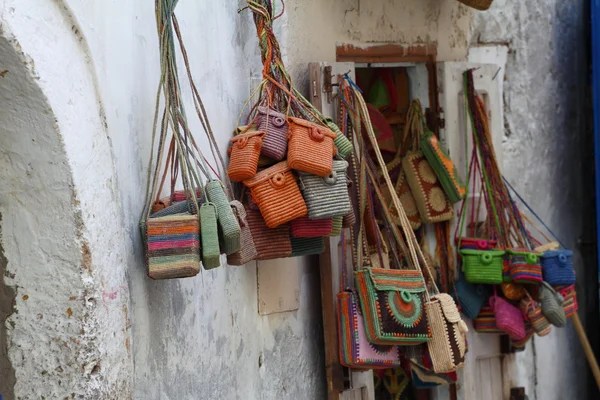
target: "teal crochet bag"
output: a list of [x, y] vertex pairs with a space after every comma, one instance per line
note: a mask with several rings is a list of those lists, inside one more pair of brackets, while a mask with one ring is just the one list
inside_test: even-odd
[[[218, 225], [220, 230], [223, 248], [224, 253], [228, 255], [232, 254], [240, 250], [241, 244], [241, 229], [237, 219], [231, 207], [229, 200], [226, 195], [221, 181], [217, 180], [212, 180], [206, 183], [206, 191], [209, 202], [213, 203], [216, 207]], [[201, 228], [204, 230], [204, 223]]]
[[463, 249], [459, 251], [462, 257], [462, 262], [464, 274], [466, 281], [470, 283], [493, 284], [499, 284], [503, 282], [503, 262], [505, 251], [499, 250], [481, 250]]

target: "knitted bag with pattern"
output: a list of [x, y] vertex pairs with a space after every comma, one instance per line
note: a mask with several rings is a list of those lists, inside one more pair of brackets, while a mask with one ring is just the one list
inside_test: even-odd
[[290, 168], [326, 178], [332, 171], [333, 165], [333, 158], [335, 151], [334, 138], [337, 136], [327, 128], [305, 120], [297, 118], [289, 117], [288, 120], [289, 129], [288, 136], [288, 156], [287, 160]]
[[230, 265], [234, 265], [239, 266], [244, 265], [255, 259], [258, 255], [247, 219], [247, 214], [243, 205], [239, 202], [234, 200], [231, 203], [232, 208], [239, 222], [241, 230], [241, 243], [240, 250], [232, 254], [227, 256], [227, 263]]
[[451, 296], [445, 293], [441, 293], [432, 297], [427, 306], [427, 311], [431, 329], [431, 338], [427, 343], [433, 367], [434, 372], [439, 373], [446, 373], [455, 371], [464, 364], [466, 349], [466, 335], [468, 329], [465, 323], [461, 318], [457, 307]]
[[327, 236], [331, 234], [333, 227], [333, 219], [331, 218], [326, 219], [312, 220], [305, 216], [294, 220], [290, 222], [291, 233], [293, 237], [300, 238], [310, 238]]
[[555, 251], [547, 251], [542, 254], [541, 259], [544, 280], [553, 286], [562, 285], [571, 285], [576, 283], [576, 278], [572, 260], [573, 252], [569, 250], [557, 250]]
[[563, 296], [564, 300], [563, 304], [563, 308], [565, 312], [566, 318], [571, 318], [577, 313], [578, 309], [578, 305], [576, 293], [575, 285], [570, 285], [566, 287], [561, 287], [559, 290], [560, 295]]
[[285, 115], [266, 107], [258, 106], [258, 130], [261, 131], [266, 132], [262, 145], [261, 153], [265, 156], [273, 160], [280, 161], [284, 159], [286, 155], [288, 143], [287, 141], [288, 127]]
[[265, 132], [259, 131], [255, 131], [238, 135], [230, 140], [231, 144], [228, 151], [230, 155], [230, 159], [228, 167], [228, 175], [232, 181], [239, 182], [249, 179], [255, 176], [257, 172], [260, 153]]
[[495, 295], [490, 298], [490, 305], [493, 309], [496, 320], [496, 326], [501, 330], [510, 336], [511, 340], [523, 340], [526, 336], [525, 322], [520, 310], [501, 297]]
[[404, 158], [402, 162], [404, 172], [417, 206], [422, 221], [427, 224], [436, 223], [451, 220], [454, 216], [454, 212], [452, 206], [439, 181], [435, 173], [429, 164], [422, 151], [409, 152]]
[[411, 270], [376, 269], [367, 267], [355, 272], [356, 285], [367, 330], [367, 337], [371, 343], [386, 345], [401, 344], [409, 345], [427, 342], [432, 337], [425, 305], [426, 286], [420, 271]]
[[308, 217], [311, 219], [323, 219], [327, 218], [347, 215], [352, 209], [347, 183], [346, 172], [348, 164], [345, 160], [335, 160], [330, 174], [326, 178], [303, 172], [299, 172], [300, 187], [308, 210]]
[[[241, 245], [240, 238], [241, 230], [237, 219], [234, 214], [228, 199], [224, 191], [222, 182], [217, 180], [213, 180], [206, 183], [206, 191], [209, 202], [213, 203], [216, 207], [219, 230], [221, 236], [223, 248], [223, 252], [228, 255], [238, 251]], [[202, 223], [202, 230], [205, 231], [204, 223]]]
[[503, 282], [503, 259], [505, 252], [501, 250], [475, 250], [466, 249], [458, 251], [462, 257], [463, 269], [466, 280], [471, 283], [494, 284], [499, 284]]
[[457, 247], [458, 245], [460, 249], [481, 250], [491, 250], [495, 248], [497, 244], [497, 240], [491, 240], [475, 238], [461, 237], [456, 240]]
[[544, 336], [548, 335], [551, 331], [551, 325], [547, 318], [543, 314], [541, 305], [537, 302], [529, 298], [525, 298], [520, 301], [519, 306], [522, 313], [527, 319], [534, 330], [538, 336]]
[[424, 155], [436, 174], [441, 184], [451, 203], [456, 203], [463, 199], [466, 195], [467, 191], [466, 187], [462, 181], [453, 162], [448, 155], [447, 151], [432, 132], [428, 131], [421, 139], [420, 145]]
[[297, 183], [297, 179], [285, 160], [258, 173], [254, 178], [243, 182], [250, 190], [252, 198], [259, 208], [268, 227], [275, 228], [290, 221], [301, 217], [307, 215], [308, 211], [304, 200]]
[[386, 346], [373, 344], [368, 341], [366, 332], [364, 319], [359, 310], [359, 304], [355, 293], [350, 291], [342, 291], [337, 294], [337, 307], [339, 354], [341, 364], [350, 368], [392, 368], [401, 366], [400, 351], [399, 346]]
[[265, 260], [283, 258], [289, 257], [292, 253], [292, 247], [290, 237], [289, 227], [286, 223], [275, 228], [269, 228], [266, 224], [259, 210], [246, 209], [247, 217], [247, 221], [250, 228], [257, 253], [256, 260]]
[[554, 325], [558, 327], [564, 327], [566, 324], [566, 317], [564, 307], [564, 298], [558, 293], [546, 282], [542, 282], [539, 289], [539, 299], [542, 307], [542, 311], [548, 320]]
[[498, 328], [496, 322], [496, 317], [493, 309], [489, 306], [484, 306], [481, 310], [479, 314], [473, 321], [475, 331], [482, 333], [491, 333], [495, 334], [500, 333], [504, 332]]
[[508, 248], [507, 253], [509, 265], [509, 273], [512, 282], [521, 283], [538, 283], [542, 281], [542, 268], [540, 262], [540, 258], [538, 253], [527, 250], [509, 249]]

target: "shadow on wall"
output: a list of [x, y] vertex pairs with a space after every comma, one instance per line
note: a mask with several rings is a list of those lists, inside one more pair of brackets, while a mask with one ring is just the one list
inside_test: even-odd
[[0, 400], [12, 400], [14, 397], [13, 389], [15, 382], [15, 373], [8, 358], [8, 344], [6, 328], [5, 324], [8, 317], [12, 314], [16, 298], [16, 294], [15, 290], [4, 283], [4, 277], [8, 275], [7, 270], [7, 262], [2, 245], [2, 216], [0, 213], [0, 377], [3, 377], [0, 381]]

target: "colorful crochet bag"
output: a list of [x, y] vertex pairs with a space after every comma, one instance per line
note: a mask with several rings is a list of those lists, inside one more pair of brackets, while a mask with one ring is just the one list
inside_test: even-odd
[[543, 313], [550, 322], [557, 327], [564, 327], [566, 324], [566, 317], [564, 307], [564, 298], [558, 293], [546, 282], [542, 282], [539, 289], [539, 300], [541, 304]]
[[534, 251], [515, 249], [509, 249], [505, 252], [508, 258], [508, 265], [510, 277], [512, 282], [521, 283], [538, 283], [542, 281], [542, 267], [540, 263], [540, 255]]
[[501, 297], [496, 295], [495, 295], [490, 298], [490, 305], [494, 312], [497, 328], [508, 334], [511, 339], [516, 340], [523, 340], [526, 336], [525, 322], [520, 310]]
[[450, 158], [447, 151], [431, 131], [427, 131], [421, 139], [420, 146], [427, 160], [434, 171], [451, 203], [456, 203], [460, 201], [466, 196], [467, 190], [458, 173], [455, 165]]
[[475, 250], [466, 249], [458, 251], [462, 258], [463, 269], [466, 281], [472, 283], [493, 284], [499, 284], [503, 282], [503, 259], [505, 252], [501, 250]]
[[518, 301], [524, 298], [527, 293], [525, 289], [522, 285], [514, 283], [503, 282], [500, 286], [503, 293], [506, 298], [513, 301]]
[[541, 259], [541, 263], [543, 271], [543, 277], [546, 282], [553, 286], [563, 285], [568, 286], [576, 283], [576, 276], [572, 260], [573, 252], [569, 250], [558, 250], [554, 251], [547, 251], [542, 254]]
[[464, 237], [460, 237], [455, 240], [457, 245], [460, 249], [481, 250], [491, 250], [496, 248], [497, 242], [496, 240], [492, 240], [473, 238]]
[[304, 238], [297, 238], [292, 236], [290, 239], [292, 248], [292, 252], [290, 257], [295, 257], [313, 255], [317, 255], [323, 253], [325, 249], [325, 243], [323, 237]]
[[259, 106], [257, 117], [258, 130], [266, 133], [263, 139], [261, 154], [273, 160], [280, 161], [284, 159], [287, 153], [288, 141], [287, 142], [288, 127], [285, 115], [269, 108], [261, 106]]
[[227, 264], [232, 265], [240, 266], [246, 264], [253, 260], [255, 260], [258, 255], [250, 227], [247, 220], [247, 214], [243, 204], [237, 201], [232, 201], [231, 205], [240, 225], [241, 231], [241, 243], [240, 250], [227, 256]]
[[230, 155], [230, 159], [228, 169], [228, 176], [232, 181], [239, 182], [249, 179], [255, 176], [257, 172], [260, 153], [265, 132], [261, 131], [255, 131], [238, 135], [230, 140], [231, 144], [228, 151]]
[[431, 337], [431, 333], [427, 313], [425, 309], [426, 297], [426, 286], [421, 272], [417, 270], [406, 270], [376, 269], [367, 267], [355, 273], [357, 289], [367, 329], [367, 337], [371, 343], [386, 345], [400, 344], [409, 345], [427, 342]]
[[571, 285], [569, 286], [560, 288], [559, 291], [560, 295], [564, 298], [563, 307], [565, 314], [566, 318], [571, 318], [577, 313], [578, 309], [578, 303], [577, 301], [575, 285]]
[[290, 238], [289, 225], [286, 224], [280, 225], [276, 228], [269, 228], [266, 224], [259, 210], [246, 209], [247, 216], [247, 220], [254, 242], [257, 254], [256, 260], [265, 260], [283, 258], [289, 257], [292, 253], [292, 246]]
[[483, 307], [477, 317], [473, 321], [475, 331], [482, 333], [491, 333], [495, 334], [500, 333], [504, 332], [498, 328], [496, 322], [496, 317], [494, 311], [490, 305]]
[[308, 213], [305, 202], [303, 198], [297, 183], [297, 179], [285, 160], [258, 173], [254, 178], [244, 181], [244, 185], [250, 189], [252, 198], [259, 208], [264, 218], [266, 225], [270, 228], [275, 228], [288, 222], [306, 215]]
[[310, 238], [328, 236], [330, 235], [333, 229], [333, 220], [332, 218], [312, 220], [305, 216], [294, 220], [290, 222], [291, 233], [294, 238]]
[[332, 172], [333, 164], [333, 157], [336, 153], [334, 142], [336, 135], [327, 128], [299, 118], [289, 117], [287, 121], [289, 126], [288, 139], [288, 151], [287, 160], [290, 168], [322, 177], [327, 177]]
[[[241, 230], [237, 219], [233, 212], [232, 208], [225, 192], [222, 182], [218, 180], [212, 180], [206, 183], [206, 192], [208, 201], [215, 205], [217, 214], [217, 219], [219, 230], [216, 235], [218, 242], [219, 232], [222, 240], [223, 253], [230, 255], [240, 250], [241, 242]], [[204, 222], [201, 219], [202, 225], [203, 232], [205, 228]]]
[[439, 373], [446, 373], [455, 371], [464, 364], [466, 349], [466, 335], [468, 329], [465, 323], [461, 318], [457, 307], [454, 301], [450, 295], [443, 293], [431, 296], [431, 300], [427, 304], [427, 311], [431, 329], [431, 338], [427, 343], [428, 348], [432, 363], [434, 372]]
[[346, 172], [348, 164], [345, 160], [335, 160], [333, 163], [333, 168], [331, 172], [327, 177], [323, 177], [303, 172], [298, 172], [300, 186], [308, 211], [308, 217], [311, 219], [322, 219], [334, 217], [342, 217], [348, 214], [352, 210], [348, 190]]
[[464, 315], [471, 319], [473, 319], [477, 317], [489, 297], [489, 292], [485, 286], [478, 284], [472, 284], [466, 281], [463, 273], [460, 273], [459, 279], [455, 284], [456, 292], [459, 304]]
[[526, 318], [535, 332], [539, 336], [544, 336], [548, 335], [551, 331], [551, 325], [547, 318], [543, 314], [541, 305], [529, 296], [527, 298], [523, 298], [519, 303], [519, 307], [522, 313]]

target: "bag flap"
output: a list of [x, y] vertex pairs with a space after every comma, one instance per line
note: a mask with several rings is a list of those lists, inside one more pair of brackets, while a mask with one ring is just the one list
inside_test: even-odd
[[252, 188], [266, 180], [267, 180], [278, 174], [284, 174], [291, 170], [288, 166], [287, 161], [283, 161], [276, 164], [257, 173], [254, 177], [243, 182], [248, 188]]
[[272, 109], [262, 106], [258, 106], [258, 112], [261, 117], [268, 115], [269, 119], [269, 123], [271, 123], [275, 126], [280, 128], [284, 126], [286, 122], [286, 116], [283, 114]]
[[426, 285], [424, 281], [423, 276], [420, 271], [414, 270], [397, 270], [387, 269], [367, 268], [371, 279], [377, 291], [405, 291], [411, 293], [421, 293], [426, 291]]
[[456, 304], [451, 296], [446, 293], [441, 293], [432, 297], [432, 301], [436, 300], [439, 301], [441, 308], [443, 312], [444, 316], [448, 322], [453, 323], [457, 323], [461, 321], [460, 313]]
[[291, 136], [294, 132], [293, 126], [295, 125], [306, 129], [310, 131], [315, 128], [318, 132], [324, 136], [328, 136], [333, 139], [335, 139], [337, 135], [333, 132], [327, 127], [302, 119], [293, 117], [288, 117], [287, 121], [289, 126], [291, 127], [289, 133]]
[[241, 134], [240, 134], [230, 139], [230, 142], [234, 143], [245, 142], [250, 139], [256, 136], [258, 136], [261, 140], [264, 135], [265, 135], [265, 131], [253, 131]]

